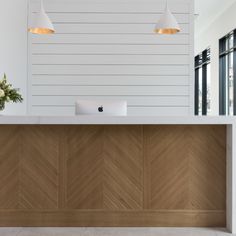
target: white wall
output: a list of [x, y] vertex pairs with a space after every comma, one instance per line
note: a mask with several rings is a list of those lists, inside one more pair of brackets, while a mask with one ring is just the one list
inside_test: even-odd
[[226, 10], [207, 28], [203, 31], [195, 34], [195, 56], [201, 52], [208, 47], [212, 48], [211, 49], [211, 72], [212, 94], [212, 115], [219, 115], [219, 39], [226, 35], [228, 33], [236, 28], [236, 3], [235, 3]]
[[[193, 0], [173, 0], [169, 1], [170, 8], [174, 13], [180, 24], [182, 31], [176, 35], [157, 35], [153, 32], [156, 22], [163, 11], [165, 6], [165, 0], [84, 0], [50, 0], [45, 2], [45, 7], [55, 26], [57, 34], [48, 36], [36, 35], [29, 35], [29, 67], [29, 86], [30, 90], [29, 105], [29, 113], [42, 115], [49, 114], [57, 115], [74, 114], [74, 105], [76, 100], [89, 98], [96, 99], [120, 99], [128, 101], [128, 115], [187, 115], [192, 114], [192, 95], [193, 30]], [[29, 9], [30, 19], [34, 18], [34, 13], [39, 7], [32, 2]]]
[[[28, 24], [27, 20], [28, 16], [28, 0], [0, 0], [0, 22], [1, 32], [0, 45], [0, 77], [5, 71], [9, 80], [16, 88], [20, 88], [20, 91], [24, 98], [24, 103], [20, 104], [7, 104], [4, 114], [26, 114], [28, 109], [33, 113], [30, 108], [32, 98], [30, 95], [27, 99], [27, 94], [32, 95], [32, 91], [31, 82], [29, 85], [27, 80], [28, 74], [28, 69], [27, 59], [28, 53], [27, 49], [28, 39], [28, 35], [27, 30]], [[159, 76], [157, 80], [149, 78], [142, 78], [138, 80], [124, 80], [125, 84], [117, 77], [113, 82], [120, 86], [116, 87], [118, 94], [124, 94], [125, 89], [124, 85], [128, 84], [132, 88], [128, 91], [127, 98], [133, 106], [133, 110], [137, 111], [136, 107], [144, 107], [142, 114], [152, 114], [154, 108], [159, 107], [158, 114], [164, 114], [163, 111], [168, 111], [172, 114], [192, 114], [193, 108], [192, 65], [193, 35], [192, 16], [190, 13], [190, 24], [182, 26], [185, 31], [183, 35], [180, 35], [179, 40], [188, 32], [190, 33], [187, 46], [191, 45], [187, 50], [187, 54], [182, 56], [182, 62], [188, 60], [189, 68], [185, 68], [183, 65], [179, 67], [178, 71], [182, 70], [189, 71], [188, 78], [179, 76], [177, 80], [173, 80], [172, 75], [168, 78]], [[164, 0], [155, 0], [143, 1], [143, 5], [137, 4], [137, 0], [128, 0], [138, 9], [144, 10], [148, 8], [150, 1], [152, 7], [151, 11], [161, 13], [164, 7]], [[193, 14], [193, 0], [170, 0], [171, 10], [175, 11], [175, 6], [185, 2], [189, 3], [189, 11]], [[163, 89], [169, 89], [169, 93], [174, 95], [169, 97], [161, 96], [146, 96], [136, 97], [135, 94], [139, 95], [143, 93], [148, 94], [157, 95], [162, 93]], [[156, 47], [157, 54], [168, 54], [171, 48], [167, 45], [164, 47]], [[165, 55], [156, 60], [154, 56], [150, 59], [150, 63], [158, 64], [163, 58], [163, 62], [169, 60]], [[73, 104], [78, 94], [73, 98], [62, 99], [63, 105]], [[176, 49], [180, 50], [180, 54], [184, 54], [186, 50], [185, 44]], [[46, 0], [45, 5], [51, 2], [63, 2], [63, 0]], [[164, 65], [156, 66], [156, 71], [163, 71]], [[135, 40], [141, 40], [147, 36], [140, 36], [138, 34]], [[107, 86], [106, 82], [108, 78], [107, 79], [101, 78], [101, 83]], [[153, 21], [153, 27], [156, 20], [155, 14], [153, 14], [151, 18]], [[176, 74], [174, 69], [169, 67], [170, 73]], [[51, 103], [56, 102], [57, 105], [60, 100], [51, 99]], [[184, 96], [176, 98], [175, 94], [181, 94]], [[179, 86], [170, 86], [173, 81]], [[176, 59], [174, 56], [171, 59], [174, 63]], [[142, 71], [142, 66], [139, 66], [138, 71]], [[82, 79], [79, 83], [84, 83], [85, 79]], [[127, 1], [120, 0], [119, 2], [127, 3]], [[93, 90], [90, 90], [88, 95], [93, 93]], [[36, 99], [35, 102], [37, 103], [41, 99]], [[47, 111], [51, 112], [50, 105]], [[37, 2], [39, 1], [33, 0], [29, 2]], [[158, 42], [160, 36], [156, 36]], [[149, 51], [153, 51], [151, 45]], [[135, 60], [139, 62], [139, 56]], [[95, 95], [98, 91], [96, 87]], [[149, 25], [151, 32], [152, 26]], [[98, 76], [97, 83], [100, 81]], [[106, 87], [113, 93], [109, 87]], [[136, 91], [133, 94], [132, 89]], [[46, 97], [43, 98], [45, 103]], [[89, 85], [91, 89], [92, 84]], [[105, 7], [100, 5], [101, 8]], [[145, 71], [147, 72], [148, 66]], [[78, 3], [78, 0], [74, 1]], [[28, 85], [30, 89], [27, 89]], [[70, 112], [73, 110], [70, 108]]]
[[7, 104], [6, 109], [3, 113], [10, 114], [25, 114], [27, 110], [26, 99], [27, 101], [27, 13], [28, 9], [27, 4], [28, 0], [0, 0], [0, 27], [1, 31], [0, 42], [0, 76], [1, 78], [4, 72], [7, 74], [9, 80], [15, 88], [20, 88], [20, 92], [23, 96], [25, 100], [23, 104]]

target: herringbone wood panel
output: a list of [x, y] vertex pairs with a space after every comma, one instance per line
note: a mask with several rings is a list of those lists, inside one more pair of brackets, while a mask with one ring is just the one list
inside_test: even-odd
[[142, 146], [143, 142], [142, 137], [142, 126], [111, 126], [105, 128], [104, 147], [104, 179], [103, 186], [104, 208], [111, 210], [120, 210], [131, 209], [135, 210], [142, 209], [143, 205], [143, 159]]
[[226, 126], [220, 126], [114, 126], [28, 126], [0, 126], [0, 142], [2, 146], [0, 150], [0, 226], [207, 226], [224, 227], [226, 219], [225, 215], [226, 179]]
[[175, 126], [174, 127], [164, 126], [149, 126], [144, 130], [145, 146], [145, 157], [146, 166], [145, 170], [146, 182], [146, 187], [145, 192], [146, 198], [145, 207], [148, 209], [186, 209], [188, 204], [189, 194], [188, 189], [189, 175], [188, 177], [189, 161], [186, 152], [188, 148], [188, 137], [187, 139], [188, 128]]
[[66, 149], [67, 147], [67, 164], [66, 168], [67, 174], [67, 180], [66, 184], [67, 190], [67, 195], [66, 204], [68, 208], [77, 209], [102, 209], [103, 203], [102, 204], [103, 198], [102, 192], [103, 170], [102, 168], [103, 164], [103, 126], [73, 126], [66, 128], [67, 134]]
[[190, 178], [189, 185], [190, 192], [189, 201], [191, 205], [190, 208], [193, 209], [201, 209], [224, 210], [226, 207], [226, 139], [226, 127], [223, 126], [220, 128], [216, 126], [211, 126], [205, 127], [195, 126], [190, 128], [189, 135], [191, 142], [188, 149], [188, 153], [190, 161], [189, 178]]
[[145, 131], [146, 148], [145, 152], [146, 168], [146, 184], [147, 188], [146, 195], [147, 197], [145, 206], [149, 209], [184, 209], [225, 210], [226, 204], [226, 135], [226, 131], [224, 126], [162, 126], [148, 126]]
[[58, 188], [59, 184], [58, 180], [59, 166], [58, 160], [59, 154], [59, 138], [56, 127], [42, 126], [25, 126], [22, 130], [22, 154], [20, 162], [20, 197], [19, 202], [20, 204], [20, 208], [27, 209], [58, 209]]
[[18, 127], [14, 126], [0, 126], [0, 147], [1, 145], [0, 152], [0, 209], [18, 209], [18, 198], [19, 186], [18, 182], [19, 178], [18, 174], [19, 168], [19, 159], [20, 155], [19, 142], [19, 131]]

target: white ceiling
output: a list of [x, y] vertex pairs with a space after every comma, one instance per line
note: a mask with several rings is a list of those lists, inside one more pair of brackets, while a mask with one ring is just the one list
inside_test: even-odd
[[222, 13], [229, 7], [234, 3], [236, 2], [236, 0], [195, 0], [195, 14], [199, 14], [199, 16], [195, 18], [195, 23], [196, 35], [207, 27]]

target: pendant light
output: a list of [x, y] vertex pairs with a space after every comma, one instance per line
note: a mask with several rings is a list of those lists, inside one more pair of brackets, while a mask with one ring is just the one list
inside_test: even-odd
[[46, 13], [44, 8], [43, 1], [41, 0], [41, 4], [39, 13], [37, 13], [35, 20], [34, 18], [34, 22], [32, 26], [32, 27], [29, 28], [28, 31], [34, 34], [51, 34], [55, 33], [55, 31], [52, 23], [50, 19]]
[[155, 27], [155, 33], [162, 34], [175, 34], [179, 32], [180, 32], [180, 28], [178, 23], [176, 19], [169, 9], [167, 0], [166, 2], [166, 6], [165, 11], [163, 14], [160, 18], [158, 22]]

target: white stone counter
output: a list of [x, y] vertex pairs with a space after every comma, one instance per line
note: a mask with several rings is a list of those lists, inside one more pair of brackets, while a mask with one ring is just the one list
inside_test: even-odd
[[189, 116], [183, 117], [168, 117], [146, 116], [101, 116], [8, 116], [2, 115], [4, 116], [0, 116], [0, 125], [7, 124], [15, 124], [44, 125], [51, 124], [51, 125], [55, 124], [60, 125], [60, 124], [64, 125], [68, 124], [69, 125], [95, 125], [99, 124], [116, 125], [130, 125], [134, 124], [145, 125], [151, 124], [172, 125], [182, 125], [187, 124], [185, 125], [197, 124], [201, 125], [214, 124], [222, 124], [229, 125], [236, 124], [236, 117], [226, 117], [222, 116], [206, 117]]

